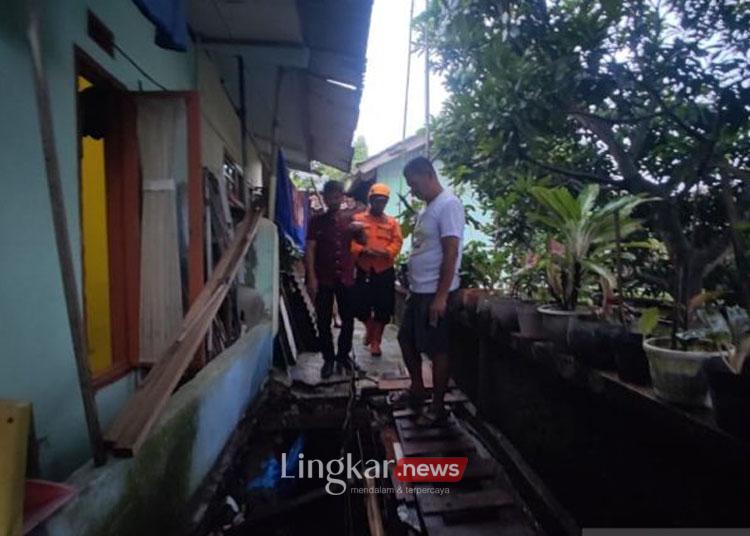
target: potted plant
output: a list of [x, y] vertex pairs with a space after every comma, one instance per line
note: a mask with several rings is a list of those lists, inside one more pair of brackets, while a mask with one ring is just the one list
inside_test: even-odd
[[523, 338], [537, 340], [545, 338], [546, 334], [542, 324], [542, 317], [538, 310], [539, 304], [548, 301], [549, 297], [541, 268], [541, 255], [529, 251], [524, 257], [523, 264], [511, 277], [511, 295], [516, 300], [513, 304], [515, 311], [516, 326], [508, 326], [509, 328], [515, 327]]
[[[533, 219], [547, 230], [550, 236], [547, 254], [543, 262], [546, 269], [548, 287], [555, 303], [539, 307], [545, 329], [561, 351], [568, 351], [568, 332], [571, 319], [593, 319], [592, 311], [580, 305], [582, 295], [589, 285], [597, 281], [606, 296], [615, 283], [615, 278], [607, 266], [612, 255], [617, 234], [624, 239], [640, 228], [640, 223], [632, 217], [633, 209], [647, 200], [640, 196], [626, 195], [615, 198], [601, 206], [597, 206], [600, 189], [598, 185], [589, 184], [575, 197], [564, 187], [551, 188], [538, 186], [530, 190], [540, 209], [532, 215]], [[619, 214], [619, 224], [615, 223], [614, 213]]]
[[651, 384], [648, 358], [643, 347], [643, 332], [653, 328], [643, 326], [651, 326], [658, 322], [660, 317], [660, 311], [658, 307], [651, 307], [638, 312], [632, 312], [626, 320], [622, 323], [622, 327], [614, 337], [612, 343], [612, 351], [618, 376], [624, 382], [645, 386]]
[[[731, 331], [726, 320], [715, 303], [717, 292], [703, 292], [693, 297], [686, 305], [674, 302], [671, 336], [654, 336], [644, 339], [643, 347], [648, 358], [650, 371], [655, 392], [659, 397], [671, 402], [688, 406], [707, 406], [709, 389], [704, 368], [711, 359], [727, 362], [734, 355], [735, 347], [731, 344], [732, 338]], [[644, 337], [651, 335], [659, 319], [657, 318], [653, 326], [642, 323]]]
[[721, 428], [733, 434], [746, 439], [750, 438], [750, 368], [747, 358], [750, 353], [750, 323], [747, 312], [741, 308], [736, 306], [726, 309], [726, 317], [737, 349], [731, 356], [711, 359], [705, 364], [705, 370], [717, 423]]

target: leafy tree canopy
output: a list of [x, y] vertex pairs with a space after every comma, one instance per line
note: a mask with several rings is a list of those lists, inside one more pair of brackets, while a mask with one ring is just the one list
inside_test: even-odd
[[429, 40], [434, 66], [445, 75], [451, 95], [436, 125], [435, 148], [454, 180], [473, 182], [488, 206], [512, 193], [519, 180], [541, 180], [575, 185], [595, 182], [613, 191], [643, 193], [663, 199], [650, 210], [650, 223], [665, 241], [682, 280], [678, 285], [680, 295], [698, 292], [704, 276], [733, 250], [739, 266], [748, 261], [738, 244], [738, 225], [748, 216], [750, 174], [750, 3], [737, 0], [434, 0], [416, 25]]

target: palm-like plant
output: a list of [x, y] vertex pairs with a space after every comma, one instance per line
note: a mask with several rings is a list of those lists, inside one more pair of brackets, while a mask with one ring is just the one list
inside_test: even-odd
[[[601, 206], [596, 205], [600, 192], [599, 185], [586, 185], [576, 198], [564, 187], [549, 188], [545, 187], [534, 187], [530, 191], [542, 210], [531, 215], [533, 220], [547, 228], [550, 235], [550, 247], [544, 263], [551, 294], [561, 309], [573, 311], [577, 307], [582, 286], [592, 277], [598, 278], [606, 295], [616, 284], [614, 275], [606, 265], [610, 263], [618, 232], [620, 239], [625, 239], [640, 228], [640, 222], [632, 217], [633, 210], [640, 204], [649, 200], [640, 196], [626, 195], [617, 198]], [[641, 244], [631, 242], [621, 247], [633, 247]]]

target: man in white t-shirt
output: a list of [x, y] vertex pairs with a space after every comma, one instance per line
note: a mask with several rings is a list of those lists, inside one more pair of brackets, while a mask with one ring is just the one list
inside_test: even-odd
[[459, 270], [461, 261], [465, 214], [461, 201], [452, 193], [442, 187], [431, 163], [426, 157], [416, 157], [405, 166], [403, 173], [413, 194], [428, 204], [418, 215], [412, 238], [408, 269], [410, 293], [398, 337], [403, 357], [412, 380], [410, 389], [400, 397], [401, 401], [416, 409], [420, 408], [426, 396], [422, 375], [421, 354], [426, 353], [433, 363], [433, 397], [431, 407], [419, 417], [423, 425], [429, 425], [447, 418], [443, 401], [450, 377], [448, 352], [449, 338], [449, 327], [446, 313], [459, 285]]

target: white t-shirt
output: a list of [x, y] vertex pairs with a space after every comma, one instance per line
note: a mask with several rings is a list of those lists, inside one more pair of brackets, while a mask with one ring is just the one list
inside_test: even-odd
[[412, 244], [408, 267], [410, 290], [416, 293], [435, 293], [437, 289], [443, 256], [441, 238], [453, 236], [459, 238], [458, 257], [454, 277], [449, 290], [456, 290], [459, 286], [459, 270], [461, 263], [465, 217], [464, 207], [459, 199], [451, 192], [445, 189], [435, 198], [418, 214], [416, 223], [412, 236]]

